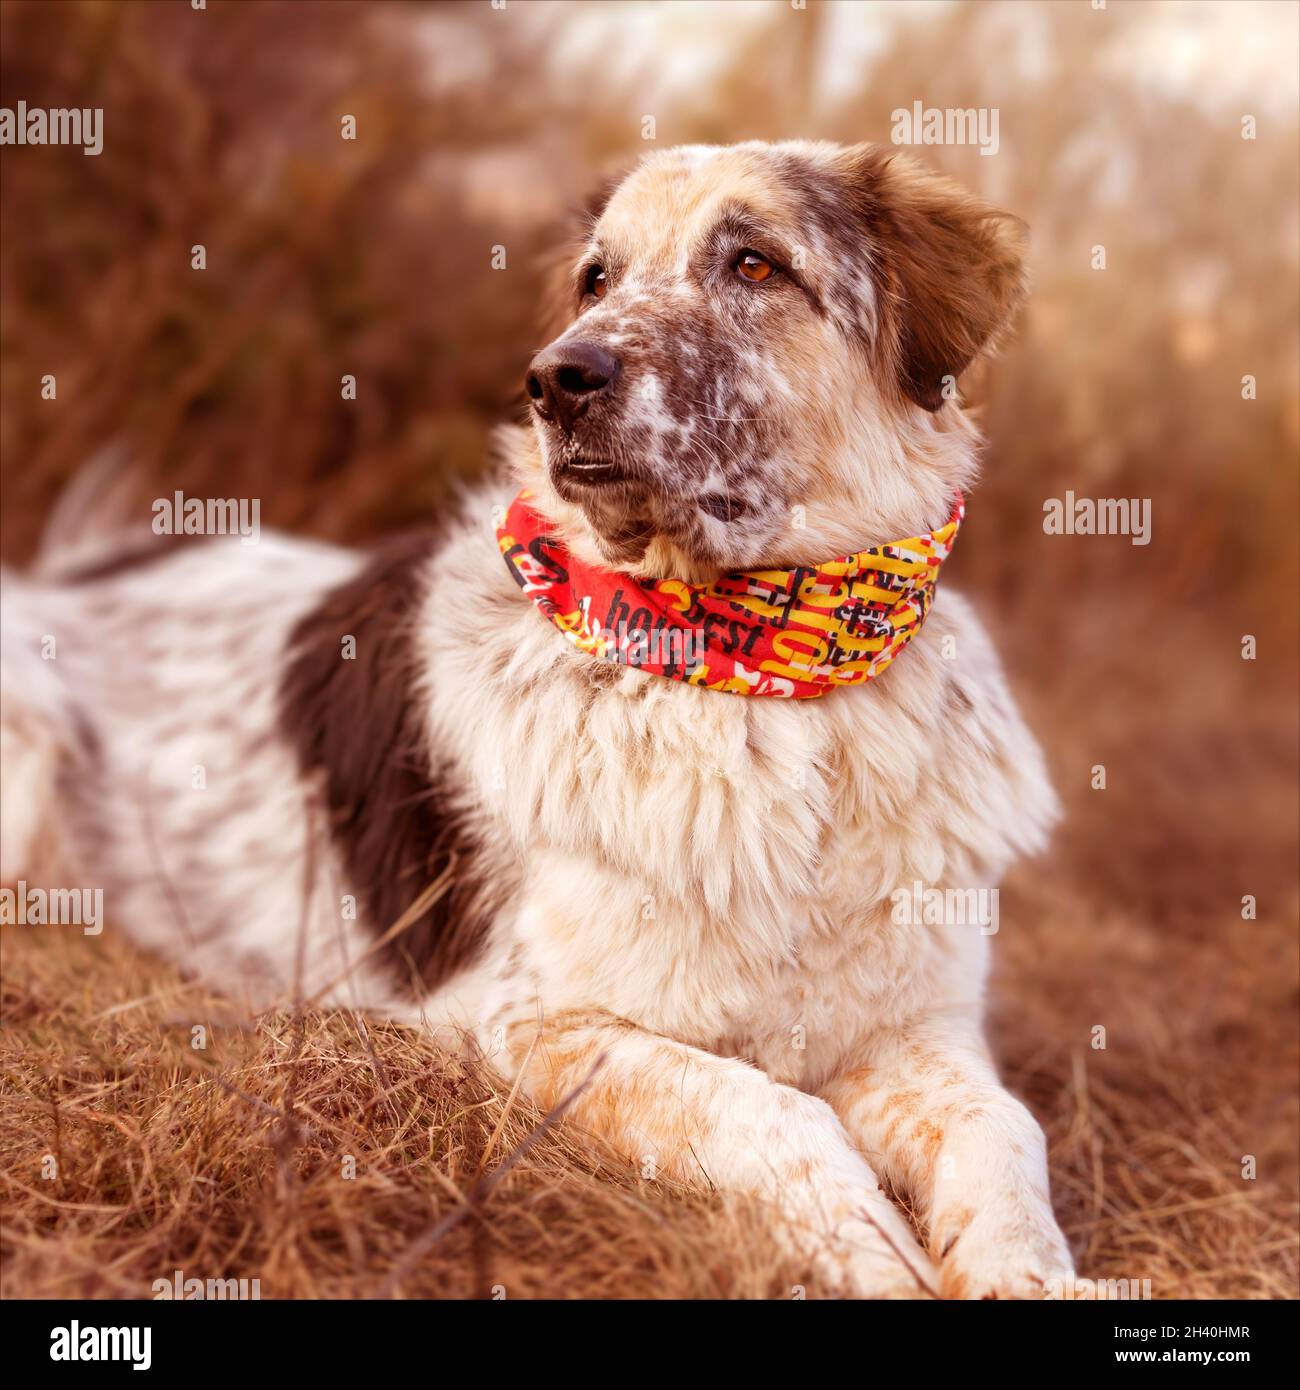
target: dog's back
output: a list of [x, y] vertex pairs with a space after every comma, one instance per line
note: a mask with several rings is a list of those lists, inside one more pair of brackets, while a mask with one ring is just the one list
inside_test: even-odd
[[[294, 624], [326, 594], [356, 573], [364, 560], [342, 549], [265, 534], [256, 545], [225, 538], [194, 538], [165, 551], [157, 544], [109, 546], [98, 561], [34, 578], [5, 573], [3, 585], [3, 873], [5, 882], [54, 876], [104, 890], [107, 913], [136, 939], [221, 982], [242, 974], [280, 991], [296, 978], [309, 845], [309, 785], [278, 727], [280, 687]], [[346, 970], [345, 923], [317, 903], [302, 960], [302, 987], [310, 992]]]

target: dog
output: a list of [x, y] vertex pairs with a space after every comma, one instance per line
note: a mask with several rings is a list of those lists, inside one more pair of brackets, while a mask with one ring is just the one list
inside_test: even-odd
[[[964, 370], [999, 343], [1026, 291], [1022, 226], [889, 149], [796, 142], [652, 152], [602, 200], [565, 275], [565, 323], [526, 374], [528, 424], [506, 429], [504, 474], [471, 494], [442, 535], [406, 535], [366, 555], [283, 536], [119, 548], [4, 581], [4, 881], [51, 863], [103, 887], [112, 921], [216, 985], [379, 1011], [474, 1046], [542, 1109], [558, 1108], [646, 1171], [759, 1199], [821, 1291], [869, 1297], [1036, 1298], [1073, 1272], [1050, 1202], [1044, 1134], [1000, 1083], [981, 1031], [990, 932], [901, 910], [913, 885], [957, 893], [990, 890], [1016, 857], [1042, 849], [1059, 810], [1038, 747], [1016, 710], [989, 639], [966, 601], [929, 585], [975, 477], [979, 440], [955, 389]], [[588, 598], [567, 614], [551, 586], [576, 574], [718, 620], [704, 651], [639, 662], [595, 620]]]

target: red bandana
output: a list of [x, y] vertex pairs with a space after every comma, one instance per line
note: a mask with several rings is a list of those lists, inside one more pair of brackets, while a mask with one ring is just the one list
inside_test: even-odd
[[813, 698], [837, 687], [862, 685], [885, 669], [918, 631], [933, 601], [940, 565], [950, 551], [965, 511], [959, 494], [949, 522], [932, 533], [871, 548], [845, 558], [813, 566], [729, 574], [706, 586], [674, 580], [642, 581], [589, 566], [571, 554], [554, 533], [552, 524], [532, 506], [533, 494], [524, 489], [514, 501], [496, 535], [511, 575], [544, 615], [580, 649], [592, 655], [710, 690], [792, 698]]

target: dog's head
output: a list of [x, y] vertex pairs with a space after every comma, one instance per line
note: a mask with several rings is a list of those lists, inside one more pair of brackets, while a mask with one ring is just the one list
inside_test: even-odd
[[568, 326], [532, 360], [525, 382], [539, 443], [532, 483], [569, 538], [607, 563], [636, 573], [701, 577], [717, 570], [816, 562], [941, 523], [974, 469], [973, 433], [952, 401], [958, 376], [1006, 323], [1024, 290], [1019, 224], [894, 153], [877, 147], [795, 143], [681, 148], [650, 155], [608, 196], [567, 276]]

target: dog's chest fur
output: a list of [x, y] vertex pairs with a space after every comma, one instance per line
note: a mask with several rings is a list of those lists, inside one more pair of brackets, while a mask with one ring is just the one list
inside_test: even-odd
[[916, 883], [982, 888], [995, 882], [1013, 855], [1038, 846], [1055, 808], [1038, 752], [1010, 702], [993, 652], [967, 606], [952, 593], [941, 596], [922, 635], [887, 673], [866, 687], [799, 702], [707, 692], [596, 661], [572, 648], [519, 594], [479, 522], [451, 537], [435, 566], [421, 634], [433, 743], [451, 756], [493, 840], [507, 839], [519, 853], [520, 883], [493, 932], [485, 963], [438, 997], [476, 1001], [467, 1013], [506, 1019], [517, 1009], [606, 1009], [649, 1028], [705, 1046], [751, 1056], [778, 1078], [796, 1080], [833, 1064], [855, 1027], [902, 1017], [944, 992], [964, 1001], [982, 989], [984, 946], [977, 929], [908, 925], [893, 921], [891, 895]]

